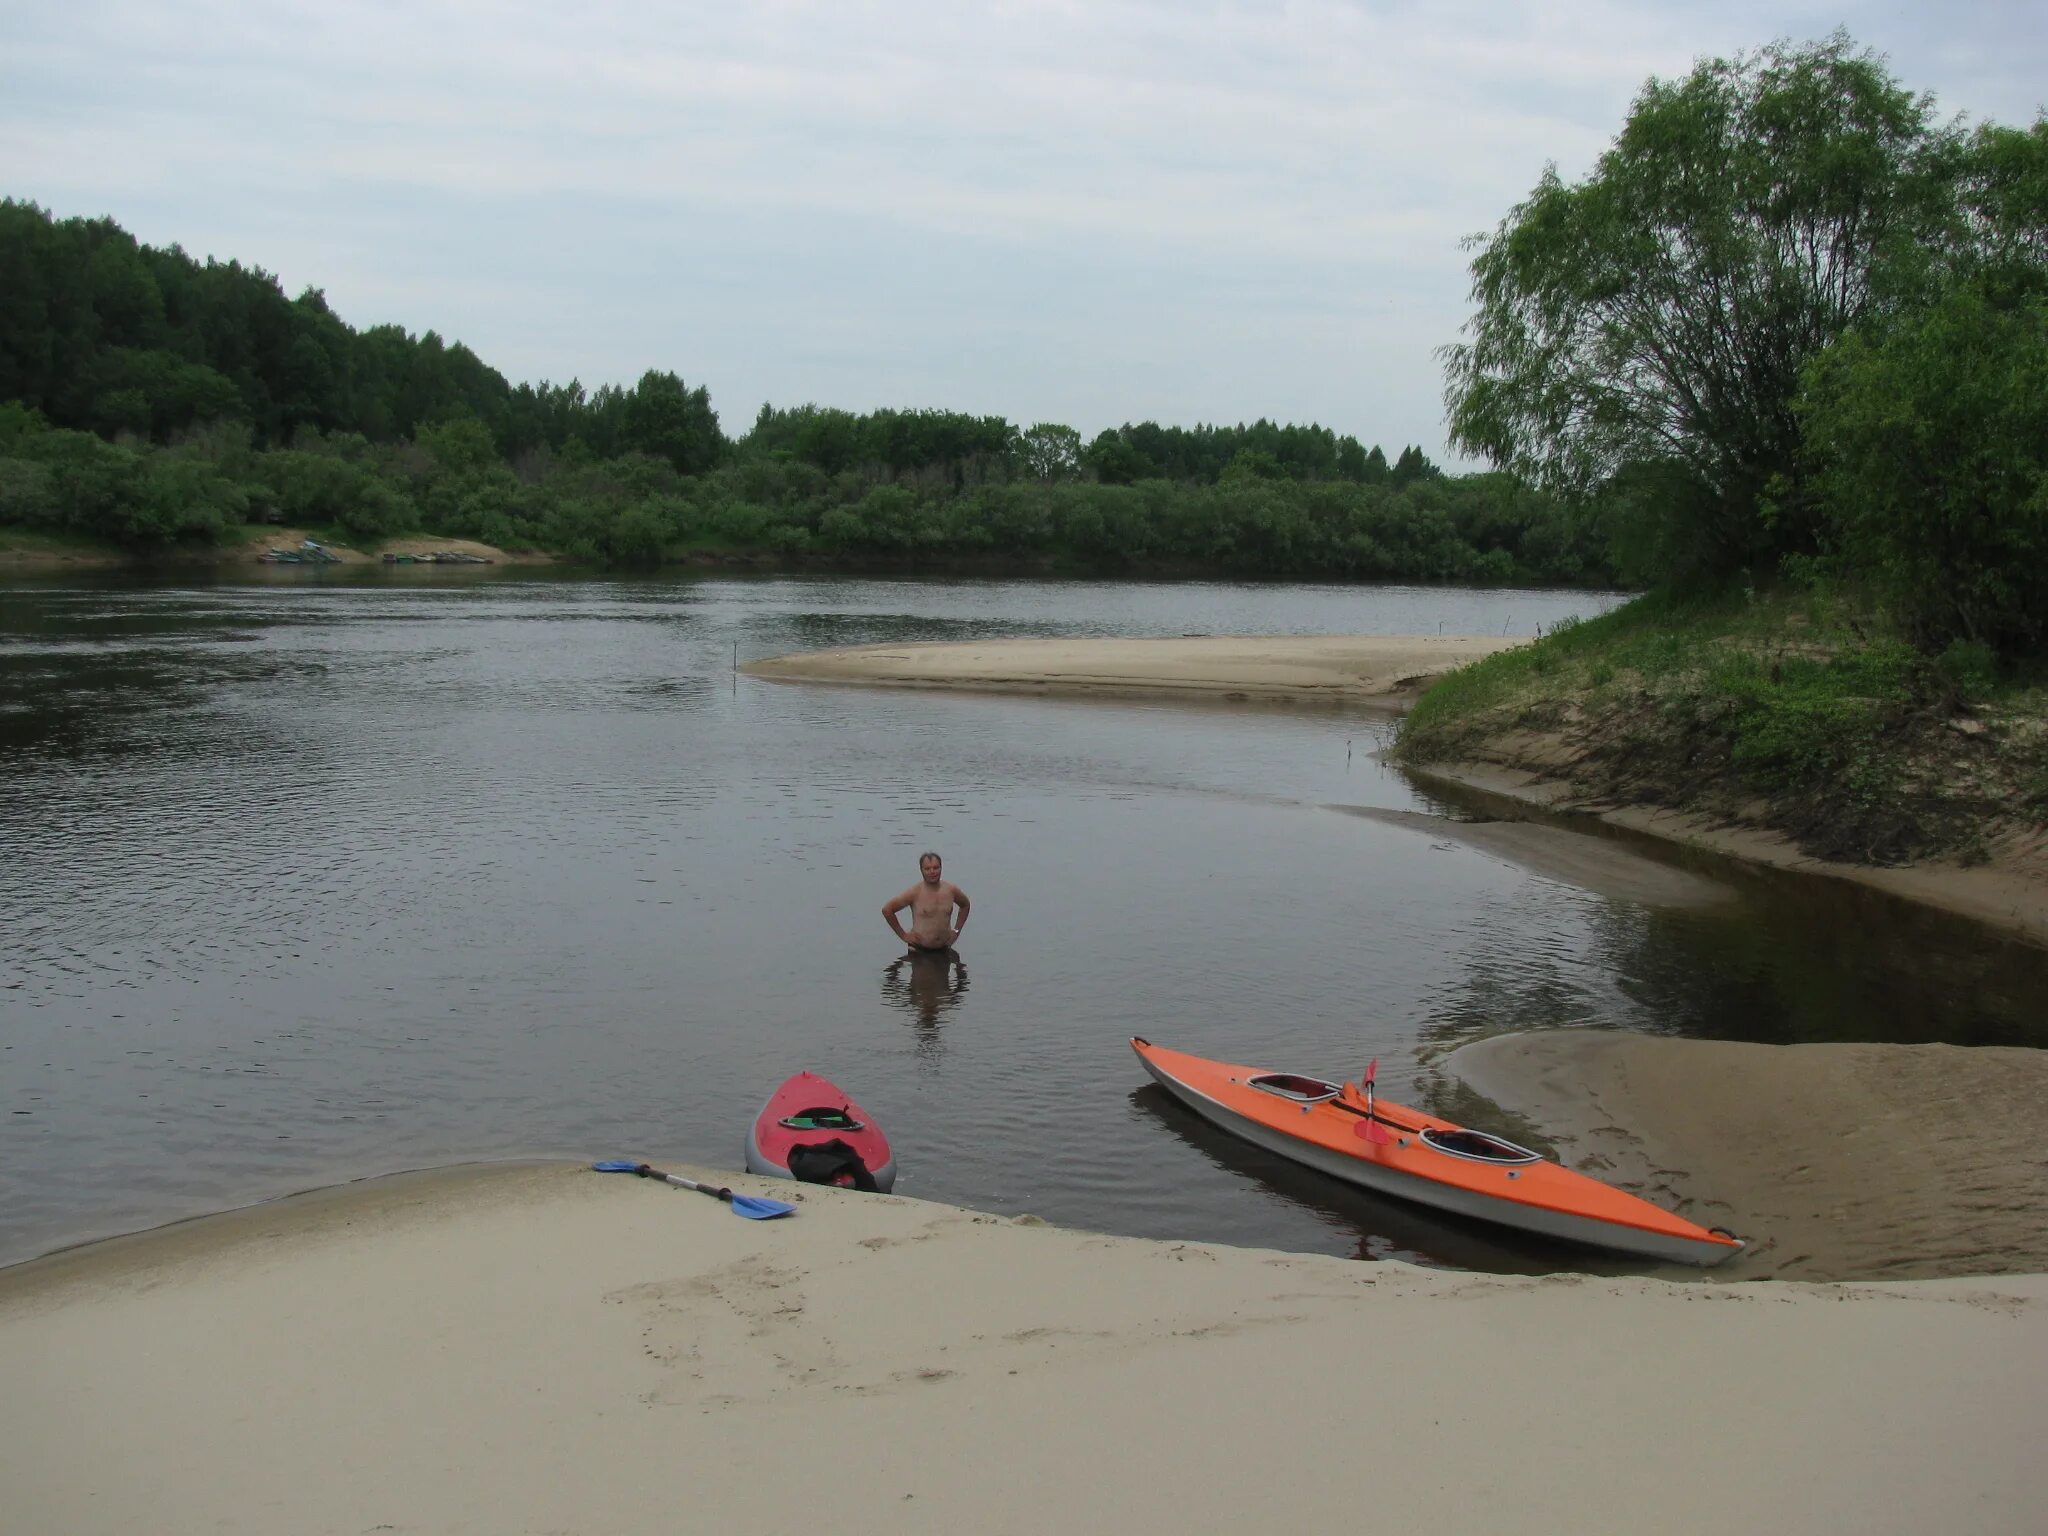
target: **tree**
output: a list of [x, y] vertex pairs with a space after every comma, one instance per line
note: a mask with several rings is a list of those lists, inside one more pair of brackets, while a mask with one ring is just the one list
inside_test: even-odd
[[1108, 485], [1124, 485], [1158, 474], [1157, 465], [1130, 442], [1124, 432], [1106, 428], [1084, 451], [1081, 460], [1084, 467], [1092, 471], [1099, 482]]
[[1929, 269], [1960, 235], [1953, 171], [1958, 134], [1931, 124], [1931, 103], [1901, 90], [1876, 59], [1839, 33], [1824, 42], [1703, 63], [1679, 82], [1648, 82], [1617, 139], [1586, 180], [1567, 187], [1552, 167], [1490, 237], [1476, 237], [1469, 341], [1444, 349], [1453, 442], [1563, 493], [1582, 497], [1632, 466], [1659, 465], [1681, 498], [1664, 513], [1696, 522], [1700, 537], [1673, 542], [1713, 566], [1732, 568], [1811, 540], [1811, 522], [1759, 515], [1767, 486], [1796, 473], [1798, 429], [1792, 406], [1804, 366], [1851, 325], [1915, 298]]
[[1410, 445], [1404, 448], [1390, 472], [1390, 483], [1398, 489], [1422, 480], [1440, 477], [1441, 471], [1429, 461], [1418, 446]]
[[625, 446], [669, 460], [679, 473], [694, 474], [712, 468], [723, 455], [724, 440], [706, 388], [689, 390], [675, 373], [649, 370], [624, 402]]
[[1802, 409], [1834, 552], [1893, 601], [1910, 634], [1931, 650], [1959, 638], [2007, 651], [2026, 651], [2048, 640], [2048, 300], [2003, 310], [1970, 288], [1960, 288], [1874, 342], [1853, 333], [1816, 364]]
[[1062, 424], [1040, 422], [1020, 434], [1018, 441], [1019, 456], [1026, 473], [1033, 479], [1051, 481], [1071, 478], [1079, 472], [1083, 445], [1078, 432]]
[[1961, 169], [1962, 195], [1971, 234], [1970, 263], [1978, 282], [1994, 297], [2012, 300], [2048, 293], [2048, 116], [2042, 116], [2026, 131], [1993, 124], [1982, 124], [1973, 135]]

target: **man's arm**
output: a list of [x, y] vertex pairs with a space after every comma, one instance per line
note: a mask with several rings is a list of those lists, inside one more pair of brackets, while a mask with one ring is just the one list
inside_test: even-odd
[[956, 936], [962, 931], [971, 909], [971, 904], [965, 892], [956, 885], [952, 887], [953, 901], [959, 914], [954, 924], [954, 931]]
[[914, 886], [883, 905], [882, 911], [885, 921], [893, 933], [907, 944], [910, 940], [910, 935], [906, 933], [899, 923], [896, 914], [912, 906], [915, 894]]

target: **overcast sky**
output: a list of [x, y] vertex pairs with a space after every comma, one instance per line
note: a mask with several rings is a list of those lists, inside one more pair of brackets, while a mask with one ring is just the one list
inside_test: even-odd
[[1316, 421], [1394, 452], [1411, 441], [1447, 465], [1437, 347], [1455, 339], [1470, 310], [1461, 237], [1492, 227], [1553, 160], [1572, 179], [1610, 142], [1642, 82], [1779, 38], [1816, 39], [1841, 26], [1947, 114], [2028, 125], [2048, 97], [2048, 33], [2039, 3], [1769, 5], [1581, 0], [1526, 6], [1444, 0], [1222, 5], [1114, 0], [1053, 4], [823, 3], [255, 3], [251, 0], [19, 0], [0, 9], [0, 194], [33, 199], [57, 215], [108, 215], [146, 242], [263, 266], [293, 294], [312, 284], [355, 327], [387, 322], [465, 342], [511, 379], [628, 383], [652, 365], [708, 386], [728, 432], [744, 432], [761, 403], [949, 408], [1096, 430], [1122, 422]]

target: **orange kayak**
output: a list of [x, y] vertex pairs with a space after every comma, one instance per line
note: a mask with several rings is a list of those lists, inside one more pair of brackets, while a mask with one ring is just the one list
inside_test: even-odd
[[1256, 1145], [1369, 1190], [1556, 1238], [1658, 1259], [1712, 1266], [1741, 1251], [1745, 1243], [1720, 1228], [1706, 1228], [1488, 1133], [1474, 1131], [1382, 1099], [1369, 1100], [1359, 1086], [1220, 1062], [1164, 1048], [1134, 1036], [1130, 1044], [1151, 1076], [1198, 1115]]

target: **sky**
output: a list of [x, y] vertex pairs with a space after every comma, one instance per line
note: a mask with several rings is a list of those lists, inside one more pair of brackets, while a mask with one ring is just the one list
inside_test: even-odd
[[1588, 172], [1647, 79], [1683, 77], [1697, 61], [1845, 30], [1944, 115], [2027, 126], [2048, 102], [2048, 29], [2038, 3], [1780, 4], [1564, 0], [1538, 7], [1450, 0], [1207, 5], [1186, 0], [631, 3], [450, 0], [300, 4], [232, 0], [19, 2], [0, 8], [0, 192], [68, 216], [110, 216], [142, 241], [272, 271], [291, 295], [316, 286], [351, 326], [391, 323], [465, 343], [510, 380], [629, 384], [651, 367], [708, 387], [728, 434], [743, 434], [761, 405], [942, 408], [1097, 431], [1131, 420], [1183, 425], [1312, 420], [1395, 454], [1411, 442], [1448, 467], [1475, 467], [1446, 446], [1440, 357], [1472, 314], [1466, 237], [1493, 229], [1552, 162], [1568, 181]]

